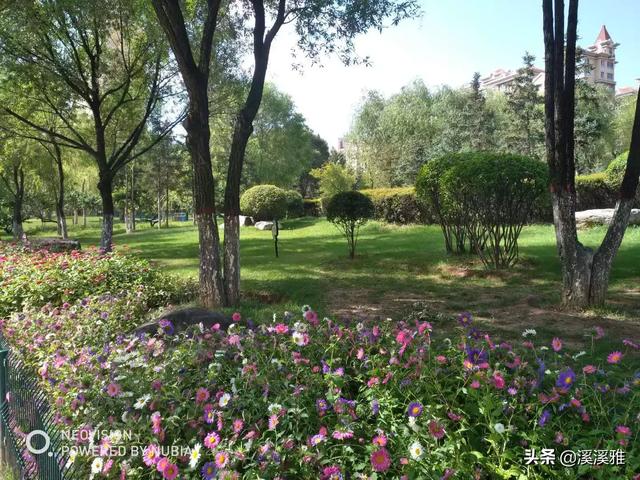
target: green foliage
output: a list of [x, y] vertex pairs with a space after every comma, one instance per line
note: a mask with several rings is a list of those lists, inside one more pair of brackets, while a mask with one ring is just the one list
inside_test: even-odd
[[91, 295], [116, 294], [123, 292], [140, 292], [150, 306], [159, 306], [169, 302], [184, 300], [183, 282], [152, 269], [146, 261], [119, 253], [102, 254], [95, 250], [90, 250], [85, 252], [53, 253], [43, 250], [35, 252], [19, 247], [0, 245], [0, 318], [4, 318], [12, 312], [18, 312], [27, 307], [38, 308], [47, 304], [60, 305], [64, 303], [71, 303]]
[[304, 216], [304, 204], [302, 196], [298, 191], [294, 190], [286, 190], [285, 193], [287, 200], [287, 210], [286, 214], [287, 218], [295, 218], [299, 217]]
[[304, 199], [303, 204], [304, 212], [305, 216], [317, 217], [321, 216], [322, 212], [322, 201], [318, 197], [314, 199]]
[[319, 188], [322, 197], [331, 197], [341, 192], [350, 191], [354, 186], [356, 182], [355, 177], [348, 168], [336, 163], [327, 163], [319, 168], [311, 170], [310, 174], [319, 181]]
[[244, 192], [240, 200], [240, 207], [243, 214], [253, 217], [255, 221], [284, 219], [287, 213], [288, 199], [286, 192], [282, 189], [273, 185], [259, 185], [251, 188]]
[[331, 198], [326, 207], [326, 212], [327, 220], [331, 222], [341, 230], [347, 239], [350, 257], [354, 259], [359, 229], [363, 225], [374, 216], [374, 206], [371, 200], [365, 195], [360, 192], [355, 191], [339, 192]]
[[396, 188], [386, 188], [359, 190], [367, 196], [373, 201], [375, 212], [375, 218], [388, 223], [407, 225], [408, 224], [430, 223], [434, 220], [425, 203], [419, 202], [416, 196], [414, 188], [410, 187], [400, 187]]
[[610, 187], [615, 189], [619, 189], [623, 179], [626, 168], [629, 152], [627, 151], [622, 153], [611, 162], [607, 167], [605, 171], [605, 178]]
[[451, 205], [446, 209], [443, 200], [443, 193], [441, 189], [441, 180], [447, 171], [459, 163], [473, 158], [473, 154], [463, 153], [444, 155], [430, 160], [422, 167], [417, 177], [415, 190], [418, 201], [428, 206], [430, 213], [431, 211], [442, 228], [445, 244], [446, 253], [461, 253], [466, 251], [466, 233], [462, 219], [462, 212], [458, 211]]
[[580, 175], [576, 176], [576, 190], [577, 200], [576, 211], [592, 209], [607, 208], [613, 208], [617, 199], [617, 189], [612, 187], [611, 183], [608, 181], [606, 172], [599, 172], [586, 175]]
[[465, 160], [448, 169], [439, 181], [439, 185], [445, 210], [452, 209], [460, 214], [472, 245], [487, 267], [506, 268], [515, 264], [518, 258], [518, 238], [524, 225], [530, 220], [535, 203], [543, 194], [548, 184], [547, 171], [545, 165], [536, 160], [516, 155], [481, 152], [467, 153]]

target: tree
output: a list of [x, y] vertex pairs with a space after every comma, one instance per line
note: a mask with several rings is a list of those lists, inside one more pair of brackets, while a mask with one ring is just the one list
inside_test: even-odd
[[360, 227], [366, 224], [368, 220], [374, 216], [374, 206], [370, 198], [358, 191], [344, 191], [335, 195], [330, 199], [326, 208], [328, 221], [335, 224], [346, 237], [348, 245], [350, 258], [354, 260], [358, 236]]
[[[640, 177], [640, 117], [637, 106], [632, 131], [629, 154], [613, 217], [600, 246], [594, 250], [583, 245], [578, 238], [575, 217], [576, 200], [575, 177], [576, 172], [575, 157], [575, 88], [576, 46], [578, 15], [578, 0], [569, 0], [565, 45], [564, 0], [555, 0], [555, 10], [551, 0], [543, 0], [543, 25], [545, 52], [545, 137], [546, 155], [550, 177], [550, 187], [556, 236], [562, 271], [562, 300], [565, 305], [575, 307], [604, 304], [612, 262], [619, 248], [628, 224], [632, 204]], [[636, 100], [636, 105], [640, 105], [640, 92]]]
[[321, 167], [310, 172], [311, 175], [318, 180], [320, 193], [323, 198], [329, 198], [340, 192], [349, 191], [354, 188], [356, 181], [355, 177], [348, 168], [336, 163], [328, 162]]
[[312, 198], [318, 195], [318, 180], [310, 174], [311, 170], [319, 168], [326, 162], [329, 161], [330, 154], [328, 145], [326, 141], [316, 134], [312, 134], [311, 140], [312, 152], [309, 168], [300, 175], [298, 188], [304, 198]]
[[[40, 112], [56, 116], [64, 128], [60, 131], [27, 116], [11, 104], [3, 109], [33, 131], [31, 138], [46, 141], [55, 140], [59, 146], [77, 149], [85, 152], [93, 158], [99, 170], [98, 189], [102, 198], [103, 222], [101, 247], [107, 251], [111, 248], [113, 232], [113, 182], [116, 175], [123, 167], [151, 148], [157, 139], [141, 144], [148, 118], [157, 109], [170, 86], [170, 77], [164, 69], [163, 58], [165, 54], [152, 23], [146, 22], [145, 4], [138, 2], [124, 2], [113, 0], [89, 3], [77, 0], [52, 0], [19, 2], [11, 0], [13, 5], [5, 11], [0, 22], [1, 50], [4, 67], [9, 74], [4, 87], [10, 91], [15, 79], [22, 79], [22, 85], [28, 82], [28, 89], [16, 93], [30, 95], [40, 103]], [[63, 95], [68, 99], [62, 108], [58, 101]]]
[[539, 92], [538, 86], [534, 83], [534, 79], [537, 74], [534, 65], [535, 57], [527, 52], [523, 57], [523, 66], [518, 70], [512, 86], [506, 93], [510, 122], [506, 137], [506, 146], [510, 151], [535, 158], [541, 157], [539, 147], [542, 143], [543, 133], [543, 123], [542, 98]]

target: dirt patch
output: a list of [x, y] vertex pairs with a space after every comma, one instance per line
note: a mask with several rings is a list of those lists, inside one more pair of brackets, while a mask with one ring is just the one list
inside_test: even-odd
[[[531, 328], [560, 336], [569, 343], [583, 344], [585, 335], [598, 325], [618, 338], [630, 338], [640, 342], [640, 315], [632, 314], [581, 312], [563, 310], [553, 305], [547, 305], [542, 297], [530, 294], [516, 300], [513, 294], [505, 298], [503, 289], [489, 289], [478, 292], [466, 302], [462, 297], [458, 303], [473, 313], [476, 319], [499, 336], [506, 339], [520, 338], [524, 329]], [[422, 294], [390, 292], [380, 295], [370, 288], [332, 290], [329, 295], [329, 307], [332, 314], [338, 318], [388, 318], [401, 319], [414, 309], [417, 302], [429, 309], [442, 314], [454, 316], [460, 313], [461, 309], [450, 299], [437, 297], [427, 292]], [[619, 292], [611, 296], [610, 306], [620, 307], [622, 312], [633, 312], [640, 304], [640, 291]]]

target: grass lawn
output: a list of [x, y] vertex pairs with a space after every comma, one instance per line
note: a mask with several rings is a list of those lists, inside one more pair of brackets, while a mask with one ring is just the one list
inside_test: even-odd
[[[526, 227], [520, 239], [520, 265], [508, 272], [489, 272], [473, 257], [445, 255], [439, 226], [395, 226], [374, 222], [362, 229], [355, 260], [348, 259], [346, 242], [336, 229], [323, 219], [304, 218], [284, 222], [280, 236], [280, 258], [275, 258], [271, 233], [244, 226], [241, 234], [242, 284], [244, 295], [243, 313], [251, 314], [267, 304], [270, 311], [280, 311], [310, 304], [321, 312], [348, 316], [374, 315], [400, 317], [417, 301], [441, 312], [452, 313], [468, 310], [506, 337], [516, 337], [525, 328], [535, 328], [543, 335], [579, 340], [588, 328], [597, 325], [616, 332], [617, 342], [622, 337], [640, 338], [640, 228], [629, 228], [613, 268], [609, 306], [601, 311], [569, 312], [556, 308], [560, 297], [559, 268], [552, 225], [539, 225]], [[198, 260], [197, 229], [189, 223], [174, 223], [167, 229], [154, 229], [143, 223], [135, 233], [125, 234], [123, 224], [115, 224], [115, 245], [126, 246], [171, 274], [196, 277]], [[70, 236], [79, 239], [84, 246], [96, 245], [100, 237], [99, 219], [91, 219], [88, 229], [71, 226]], [[56, 225], [33, 221], [25, 226], [30, 235], [52, 235]], [[584, 244], [596, 246], [604, 234], [603, 227], [583, 231], [581, 237]]]

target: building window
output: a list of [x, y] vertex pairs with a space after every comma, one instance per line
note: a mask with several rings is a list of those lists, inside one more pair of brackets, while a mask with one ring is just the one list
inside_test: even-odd
[[600, 77], [603, 78], [604, 78], [604, 72], [600, 72]]
[[607, 77], [609, 80], [613, 80], [614, 75], [611, 73], [607, 73]]
[[605, 60], [601, 59], [600, 63], [603, 68], [605, 65]]
[[614, 62], [612, 61], [608, 61], [608, 67], [609, 69], [613, 69], [614, 67]]

